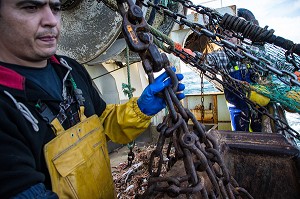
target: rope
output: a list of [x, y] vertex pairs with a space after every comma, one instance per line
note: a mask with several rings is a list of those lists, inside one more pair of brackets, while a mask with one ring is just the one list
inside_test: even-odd
[[[154, 42], [157, 46], [163, 50], [168, 53], [172, 53], [171, 52], [170, 50], [174, 50], [175, 48], [175, 44], [173, 40], [168, 37], [168, 36], [151, 26], [149, 26], [150, 28], [151, 35], [152, 33], [156, 38], [160, 38], [160, 42], [158, 39], [154, 39]], [[163, 42], [167, 43], [169, 46], [169, 48], [165, 47], [163, 44]], [[158, 42], [158, 44], [156, 43], [155, 42]]]
[[[133, 96], [133, 91], [136, 90], [132, 88], [131, 85], [130, 72], [129, 55], [129, 48], [130, 47], [126, 46], [126, 59], [127, 71], [128, 83], [127, 85], [123, 84], [122, 83], [123, 93], [124, 91], [125, 95], [127, 90], [125, 89], [127, 86], [128, 91], [127, 94], [129, 99], [131, 99]], [[133, 141], [127, 144], [128, 150], [129, 148], [128, 157], [128, 163], [127, 165], [128, 167], [131, 166], [134, 159], [135, 155], [133, 152], [133, 149], [135, 144], [135, 140], [133, 140]]]
[[250, 83], [234, 79], [230, 77], [233, 81], [237, 83], [242, 87], [238, 88], [249, 94], [252, 90], [259, 94], [270, 99], [272, 101], [274, 101], [280, 103], [287, 111], [292, 112], [296, 112], [300, 114], [300, 88], [293, 88], [285, 86], [277, 82], [279, 81], [275, 79], [269, 83], [264, 84], [254, 83]]
[[299, 102], [300, 96], [300, 90], [298, 89], [291, 89], [288, 87], [284, 86], [284, 87], [278, 84], [265, 85], [254, 84], [256, 85], [251, 85], [251, 90], [253, 90], [260, 94], [273, 100], [279, 103], [289, 110], [295, 112], [300, 113], [300, 100]]
[[129, 48], [130, 47], [126, 46], [126, 61], [127, 69], [128, 85], [128, 90], [129, 88], [128, 96], [130, 100], [133, 96], [132, 92], [133, 94], [133, 91], [131, 86], [130, 71], [129, 56]]
[[129, 48], [127, 45], [126, 50], [126, 60], [127, 70], [128, 84], [122, 83], [122, 89], [125, 95], [127, 95], [130, 100], [133, 96], [133, 94], [132, 94], [135, 90], [135, 88], [132, 88], [131, 84], [130, 75], [130, 71], [129, 56]]
[[19, 102], [17, 102], [17, 101], [9, 92], [5, 91], [4, 92], [7, 96], [11, 98], [11, 99], [14, 103], [16, 107], [22, 114], [25, 118], [26, 120], [30, 122], [34, 130], [34, 131], [38, 132], [39, 130], [39, 128], [37, 124], [38, 124], [38, 120], [34, 117], [30, 111], [23, 103]]
[[160, 41], [156, 38], [154, 36], [153, 41], [153, 43], [159, 48], [163, 50], [164, 52], [171, 53], [170, 49], [164, 45], [164, 43]]

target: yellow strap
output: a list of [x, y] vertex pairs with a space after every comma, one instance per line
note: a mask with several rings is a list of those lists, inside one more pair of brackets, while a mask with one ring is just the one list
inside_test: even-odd
[[239, 70], [239, 68], [236, 64], [236, 66], [234, 66], [234, 70], [237, 70], [235, 71]]
[[[52, 128], [52, 129], [56, 135], [57, 137], [60, 134], [65, 131], [65, 130], [57, 118], [56, 118], [51, 122]], [[80, 106], [80, 110], [79, 113], [80, 117], [80, 121], [82, 121], [86, 119], [86, 116], [84, 114], [84, 108], [85, 110], [84, 106]]]
[[248, 70], [251, 66], [250, 64], [247, 64], [247, 65]]
[[80, 121], [82, 121], [86, 119], [86, 115], [85, 117], [84, 112], [85, 107], [84, 106], [80, 106], [80, 114], [79, 112], [80, 116]]
[[57, 136], [63, 132], [65, 131], [65, 130], [57, 118], [56, 118], [51, 122], [52, 128], [52, 129], [56, 135]]

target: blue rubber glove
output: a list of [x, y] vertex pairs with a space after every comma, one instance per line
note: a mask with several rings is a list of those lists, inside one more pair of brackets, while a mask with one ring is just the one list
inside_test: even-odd
[[[137, 103], [141, 111], [145, 114], [149, 116], [154, 115], [166, 107], [166, 104], [163, 98], [156, 95], [158, 93], [171, 84], [171, 80], [166, 72], [164, 72], [159, 76], [155, 79], [153, 83], [148, 85], [144, 90], [142, 94], [138, 100], [137, 99]], [[185, 87], [183, 84], [179, 83], [178, 86], [178, 92], [183, 91]], [[176, 94], [178, 99], [180, 100], [184, 98], [186, 96], [182, 93], [177, 93], [179, 94]], [[177, 77], [179, 81], [183, 79], [183, 75], [181, 74], [176, 74]], [[175, 67], [171, 69], [175, 72]]]

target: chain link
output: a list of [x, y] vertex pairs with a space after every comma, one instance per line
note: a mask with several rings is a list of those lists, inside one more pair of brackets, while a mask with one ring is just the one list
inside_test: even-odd
[[[150, 198], [159, 193], [167, 193], [169, 196], [176, 197], [182, 194], [188, 195], [200, 192], [205, 198], [209, 195], [219, 198], [233, 198], [238, 197], [243, 193], [236, 190], [242, 190], [230, 175], [220, 154], [216, 139], [206, 132], [203, 124], [199, 123], [190, 110], [184, 108], [178, 99], [176, 95], [178, 84], [178, 80], [175, 73], [171, 70], [167, 56], [163, 53], [159, 52], [156, 46], [152, 44], [152, 37], [146, 24], [143, 17], [140, 17], [138, 8], [131, 0], [127, 0], [126, 3], [129, 8], [126, 12], [124, 1], [117, 1], [119, 10], [123, 18], [123, 34], [131, 50], [139, 53], [143, 64], [144, 69], [148, 76], [150, 84], [154, 81], [154, 77], [153, 72], [159, 71], [164, 68], [172, 81], [172, 86], [165, 88], [161, 95], [165, 99], [169, 112], [162, 123], [157, 126], [157, 131], [160, 132], [156, 147], [151, 155], [148, 169], [151, 176], [148, 183], [148, 188], [142, 197], [145, 198]], [[174, 160], [182, 159], [185, 165], [185, 176], [178, 176], [164, 177], [160, 176], [162, 168], [164, 162], [163, 147], [166, 143], [172, 144], [175, 149], [175, 155], [171, 157], [168, 152], [167, 156]], [[197, 172], [206, 172], [209, 180], [213, 186], [212, 190], [204, 186], [204, 178], [200, 176]], [[178, 16], [182, 19], [178, 23], [185, 23], [185, 16], [174, 12], [171, 16], [175, 21]], [[156, 5], [160, 10], [164, 10], [164, 13], [172, 13], [162, 6]], [[191, 120], [193, 125], [193, 129], [189, 130], [187, 121]], [[252, 198], [249, 193], [245, 191], [247, 197]], [[162, 185], [163, 181], [167, 186]], [[151, 2], [146, 4], [150, 6]], [[191, 3], [186, 4], [191, 6]]]
[[[241, 91], [243, 86], [243, 85], [239, 84], [239, 86], [236, 85], [238, 85], [237, 80], [236, 80], [231, 77], [226, 73], [219, 71], [203, 63], [199, 64], [199, 60], [186, 53], [182, 51], [175, 50], [172, 52], [182, 59], [182, 61], [187, 62], [192, 66], [197, 68], [204, 72], [204, 74], [206, 77], [219, 83], [226, 89], [231, 90], [233, 94], [234, 94], [242, 100], [244, 101], [251, 106], [251, 108], [259, 113], [266, 115], [278, 125], [283, 124], [284, 126], [284, 132], [298, 140], [300, 140], [300, 134], [292, 128], [290, 127], [288, 123], [280, 118], [276, 117], [274, 117], [270, 114], [266, 108], [250, 100], [249, 99], [244, 92]], [[224, 78], [225, 79], [221, 80], [217, 77], [217, 72], [221, 72], [221, 76], [224, 77]], [[182, 58], [185, 56], [187, 58]]]
[[[249, 59], [256, 63], [256, 66], [260, 69], [271, 71], [280, 77], [286, 75], [290, 77], [290, 81], [286, 81], [283, 77], [279, 79], [285, 84], [289, 86], [300, 86], [300, 82], [297, 79], [293, 74], [286, 71], [283, 72], [273, 67], [271, 63], [264, 60], [261, 60], [253, 55], [243, 46], [234, 44], [226, 40], [224, 36], [216, 32], [224, 30], [220, 25], [221, 22], [224, 21], [223, 16], [215, 10], [202, 6], [198, 6], [194, 5], [191, 1], [179, 0], [173, 0], [181, 3], [188, 8], [192, 8], [196, 12], [200, 14], [204, 14], [209, 17], [209, 21], [211, 28], [209, 29], [203, 25], [196, 23], [191, 22], [187, 20], [185, 16], [178, 13], [175, 13], [167, 9], [163, 6], [157, 3], [154, 8], [162, 12], [167, 16], [171, 17], [174, 21], [180, 25], [185, 25], [189, 27], [195, 33], [199, 35], [199, 36], [203, 34], [209, 38], [211, 42], [215, 43], [221, 47], [231, 50], [231, 52], [241, 59]], [[290, 49], [286, 55], [288, 62], [293, 64], [296, 69], [300, 68], [298, 67], [299, 63], [297, 63], [291, 49]], [[249, 44], [244, 38], [233, 32], [235, 37], [240, 38], [244, 44]], [[149, 0], [146, 5], [150, 6], [153, 4]], [[236, 53], [237, 48], [241, 50], [241, 53]]]
[[[231, 20], [232, 24], [236, 18], [231, 18], [227, 16], [225, 22], [223, 16], [213, 9], [194, 5], [191, 1], [179, 0], [173, 0], [181, 3], [191, 9], [200, 14], [205, 14], [209, 19], [209, 27], [198, 23], [194, 23], [186, 20], [186, 16], [183, 16], [165, 9], [160, 9], [166, 15], [174, 18], [174, 21], [180, 25], [185, 25], [191, 28], [192, 31], [199, 36], [203, 34], [208, 37], [211, 42], [229, 51], [241, 60], [250, 60], [254, 68], [254, 70], [262, 72], [266, 74], [275, 74], [281, 82], [290, 87], [299, 87], [300, 85], [296, 75], [288, 71], [279, 69], [274, 66], [275, 64], [262, 57], [257, 57], [251, 54], [250, 51], [241, 44], [234, 44], [226, 40], [224, 35], [223, 35], [218, 32], [225, 30], [220, 25], [221, 21], [225, 24], [226, 20]], [[284, 121], [279, 118], [276, 118], [269, 114], [267, 109], [249, 100], [246, 95], [237, 88], [242, 88], [239, 86], [234, 86], [238, 84], [226, 73], [222, 73], [222, 76], [226, 78], [222, 82], [216, 75], [221, 72], [204, 63], [204, 55], [201, 57], [198, 56], [194, 57], [184, 51], [179, 51], [173, 48], [174, 49], [169, 49], [184, 62], [202, 71], [206, 77], [219, 83], [225, 88], [233, 91], [234, 94], [249, 104], [253, 110], [266, 115], [276, 123], [274, 124], [284, 124], [284, 132], [297, 139], [300, 140], [300, 134], [292, 128]], [[299, 68], [299, 62], [296, 61], [292, 48], [286, 54], [287, 62], [292, 63], [295, 68]], [[251, 45], [245, 38], [233, 31], [233, 36], [234, 36], [241, 40], [244, 44]], [[266, 32], [266, 36], [270, 37], [271, 32]], [[239, 48], [240, 53], [235, 52]], [[161, 8], [158, 4], [157, 7]]]
[[203, 124], [204, 120], [204, 116], [205, 112], [204, 105], [204, 84], [203, 79], [204, 81], [204, 75], [202, 71], [200, 74], [201, 84], [200, 82], [201, 88], [201, 121]]

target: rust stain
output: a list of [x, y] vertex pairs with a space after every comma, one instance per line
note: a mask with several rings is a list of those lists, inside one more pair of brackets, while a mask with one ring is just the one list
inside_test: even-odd
[[130, 34], [130, 36], [133, 42], [136, 44], [138, 43], [138, 39], [134, 31], [133, 30], [131, 25], [127, 25], [127, 30]]

